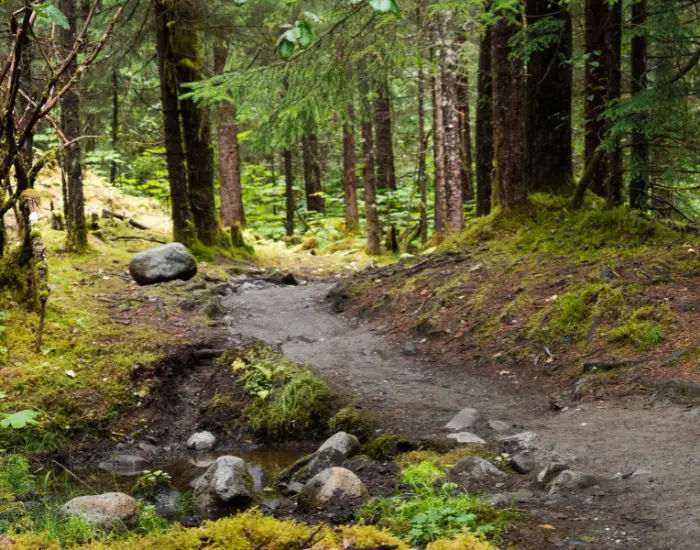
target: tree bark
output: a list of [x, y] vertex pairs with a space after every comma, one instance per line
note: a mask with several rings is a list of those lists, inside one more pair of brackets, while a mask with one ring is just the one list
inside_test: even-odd
[[[118, 146], [119, 136], [119, 88], [118, 71], [115, 67], [112, 72], [112, 117], [111, 140], [112, 150], [113, 154], [116, 154]], [[117, 174], [117, 164], [115, 160], [112, 160], [110, 167], [110, 183], [115, 185]]]
[[427, 146], [427, 142], [425, 128], [425, 75], [423, 69], [422, 63], [419, 59], [419, 69], [417, 81], [418, 123], [418, 183], [420, 199], [420, 225], [419, 230], [422, 244], [428, 241], [427, 194], [427, 168], [426, 164]]
[[[198, 239], [204, 244], [209, 246], [219, 244], [219, 224], [216, 211], [214, 183], [214, 154], [211, 139], [212, 130], [209, 109], [196, 104], [193, 99], [180, 99], [180, 110], [187, 163], [189, 198]], [[193, 23], [193, 16], [188, 13], [189, 9], [184, 0], [179, 0], [176, 4], [176, 17], [170, 37], [172, 45], [178, 81], [180, 85], [202, 80], [202, 62], [199, 51], [198, 36]]]
[[376, 139], [377, 188], [382, 189], [397, 190], [397, 184], [395, 170], [395, 163], [393, 147], [393, 130], [392, 123], [391, 102], [389, 92], [389, 83], [385, 80], [378, 83], [377, 90], [377, 97], [374, 102], [375, 127]]
[[473, 162], [469, 97], [468, 76], [466, 68], [458, 75], [457, 82], [457, 93], [459, 117], [460, 150], [461, 166], [460, 174], [462, 186], [463, 201], [474, 201], [475, 195], [473, 181], [473, 171], [472, 166]]
[[[219, 151], [220, 187], [221, 219], [224, 226], [231, 227], [237, 224], [243, 228], [246, 224], [241, 185], [241, 167], [238, 137], [238, 129], [236, 119], [237, 111], [235, 105], [228, 101], [224, 101], [220, 103], [218, 115], [219, 120], [217, 128]], [[215, 73], [220, 74], [224, 73], [229, 52], [227, 47], [214, 47]]]
[[343, 126], [343, 173], [345, 208], [345, 230], [348, 232], [355, 232], [359, 227], [359, 219], [357, 199], [356, 155], [355, 148], [354, 121], [354, 109], [352, 103], [348, 107], [348, 120]]
[[[609, 134], [609, 126], [603, 114], [609, 102], [620, 96], [621, 6], [619, 2], [611, 6], [606, 0], [585, 0], [585, 51], [587, 56], [585, 71], [585, 160], [587, 165], [592, 159], [596, 150]], [[592, 177], [590, 188], [594, 193], [607, 198], [609, 202], [618, 202], [621, 188], [621, 153], [618, 147], [617, 150], [606, 154], [604, 161], [599, 164], [598, 169]]]
[[550, 20], [559, 22], [563, 27], [558, 37], [546, 48], [535, 52], [530, 56], [528, 64], [528, 110], [527, 131], [529, 178], [532, 190], [554, 193], [566, 193], [570, 191], [573, 181], [571, 108], [572, 102], [572, 25], [570, 12], [559, 3], [548, 0], [528, 0], [526, 5], [528, 25], [533, 25], [541, 21]]
[[528, 204], [526, 137], [526, 86], [522, 69], [522, 62], [519, 56], [510, 56], [509, 40], [519, 31], [516, 26], [502, 18], [493, 27], [492, 42], [494, 146], [496, 165], [496, 176], [495, 203], [506, 211], [520, 208]]
[[366, 226], [367, 224], [368, 254], [377, 256], [380, 252], [380, 246], [381, 228], [378, 215], [376, 198], [375, 162], [374, 153], [373, 132], [372, 123], [367, 119], [362, 125], [363, 174]]
[[285, 204], [286, 208], [285, 227], [287, 236], [294, 236], [294, 216], [296, 208], [294, 190], [293, 154], [291, 149], [288, 148], [283, 151], [285, 182]]
[[[434, 166], [434, 231], [439, 235], [443, 234], [446, 229], [447, 204], [446, 195], [445, 168], [446, 163], [445, 146], [445, 140], [442, 103], [442, 83], [440, 77], [433, 77], [432, 95], [433, 103], [433, 132]], [[437, 51], [438, 61], [439, 63], [441, 58], [441, 52]]]
[[460, 131], [457, 90], [457, 57], [451, 25], [452, 15], [451, 11], [442, 11], [439, 16], [440, 36], [443, 50], [441, 67], [442, 89], [441, 93], [444, 130], [446, 171], [445, 177], [446, 199], [447, 208], [446, 215], [446, 222], [447, 230], [452, 233], [460, 231], [464, 226], [463, 203], [463, 193], [461, 172], [462, 168], [461, 155], [462, 138]]
[[[632, 133], [632, 159], [630, 189], [630, 207], [643, 210], [647, 204], [649, 149], [648, 140], [643, 128], [646, 122], [643, 117], [636, 121], [636, 126]], [[638, 2], [632, 5], [631, 25], [635, 33], [631, 42], [631, 67], [632, 95], [641, 94], [647, 87], [647, 38], [642, 29], [646, 22], [647, 12], [647, 0], [638, 0]]]
[[489, 214], [491, 207], [494, 153], [493, 148], [493, 100], [491, 56], [491, 26], [485, 29], [480, 41], [478, 78], [477, 86], [476, 125], [476, 138], [477, 216], [484, 216]]
[[153, 0], [156, 34], [156, 40], [165, 144], [173, 225], [173, 239], [189, 246], [196, 237], [189, 200], [185, 159], [180, 122], [177, 76], [170, 38], [171, 25], [170, 27], [171, 15], [163, 0]]
[[302, 143], [305, 185], [307, 209], [311, 211], [321, 212], [324, 210], [325, 200], [321, 194], [322, 192], [320, 168], [320, 162], [318, 148], [318, 139], [313, 130], [313, 124], [309, 123], [306, 134], [303, 138]]
[[[65, 149], [63, 170], [66, 176], [66, 190], [67, 204], [64, 205], [67, 225], [67, 239], [66, 246], [68, 250], [79, 251], [87, 248], [87, 228], [85, 219], [82, 168], [82, 152], [80, 142], [76, 142]], [[61, 102], [61, 121], [62, 131], [66, 139], [70, 141], [74, 140], [82, 135], [82, 129], [80, 115], [80, 98], [75, 89], [71, 88], [63, 96]], [[60, 38], [63, 50], [68, 53], [72, 48], [75, 41], [77, 21], [76, 0], [60, 0], [59, 6], [69, 23], [69, 29], [61, 29]], [[77, 68], [77, 60], [73, 59], [67, 74], [73, 74]]]

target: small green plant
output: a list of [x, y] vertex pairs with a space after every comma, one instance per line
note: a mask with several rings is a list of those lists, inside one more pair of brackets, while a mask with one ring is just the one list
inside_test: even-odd
[[329, 422], [329, 431], [334, 432], [343, 431], [354, 435], [362, 441], [367, 441], [374, 435], [377, 426], [376, 422], [372, 416], [358, 408], [354, 407], [346, 407], [339, 410], [333, 418]]
[[38, 412], [30, 410], [24, 410], [14, 413], [0, 413], [0, 427], [5, 428], [22, 429], [30, 425], [37, 425], [40, 423], [35, 419], [39, 416]]
[[159, 515], [154, 505], [143, 505], [141, 508], [136, 529], [140, 534], [155, 534], [164, 532], [170, 527], [167, 519]]
[[494, 457], [494, 464], [500, 468], [503, 469], [509, 468], [511, 466], [512, 456], [508, 453], [501, 453]]
[[142, 474], [138, 479], [134, 487], [134, 492], [144, 492], [154, 488], [160, 485], [167, 485], [171, 482], [172, 478], [170, 474], [161, 470], [157, 470], [153, 471], [149, 470], [144, 470]]
[[363, 447], [363, 452], [372, 458], [381, 461], [390, 460], [400, 453], [410, 449], [410, 443], [402, 436], [394, 434], [383, 434], [375, 438]]

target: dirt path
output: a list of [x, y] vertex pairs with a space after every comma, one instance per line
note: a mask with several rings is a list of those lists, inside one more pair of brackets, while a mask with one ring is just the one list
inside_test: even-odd
[[[563, 459], [573, 467], [611, 480], [596, 489], [562, 497], [537, 492], [527, 507], [537, 523], [554, 526], [525, 539], [527, 548], [556, 548], [680, 550], [700, 549], [700, 408], [686, 408], [639, 398], [622, 402], [575, 403], [558, 414], [548, 409], [546, 396], [520, 390], [516, 380], [508, 376], [495, 380], [466, 374], [441, 362], [441, 357], [407, 356], [400, 343], [391, 342], [383, 329], [334, 315], [324, 299], [332, 283], [311, 283], [305, 286], [249, 289], [227, 299], [232, 331], [279, 347], [286, 356], [310, 366], [337, 389], [340, 394], [372, 412], [387, 430], [400, 432], [412, 438], [445, 438], [444, 425], [461, 407], [476, 407], [486, 419], [496, 419], [537, 433], [536, 446], [541, 453]], [[483, 426], [476, 430], [493, 448], [497, 435]], [[532, 475], [522, 477], [522, 486], [532, 487]], [[636, 471], [638, 475], [615, 480], [615, 474], [629, 474]], [[530, 541], [540, 540], [537, 547]]]

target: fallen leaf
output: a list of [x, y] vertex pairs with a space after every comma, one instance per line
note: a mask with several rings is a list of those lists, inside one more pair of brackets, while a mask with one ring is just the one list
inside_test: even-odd
[[553, 530], [556, 528], [550, 524], [540, 524], [542, 525], [538, 525], [538, 527], [544, 529]]

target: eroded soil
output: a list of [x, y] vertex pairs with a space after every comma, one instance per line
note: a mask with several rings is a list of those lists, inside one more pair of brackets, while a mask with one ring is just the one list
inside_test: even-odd
[[[565, 410], [551, 410], [548, 394], [533, 377], [488, 364], [488, 368], [477, 368], [472, 359], [440, 353], [440, 348], [418, 345], [415, 357], [392, 323], [380, 327], [334, 314], [326, 297], [334, 283], [316, 282], [296, 287], [248, 288], [224, 300], [231, 333], [264, 341], [296, 361], [307, 364], [336, 388], [339, 395], [374, 414], [386, 431], [401, 433], [413, 439], [445, 440], [444, 424], [462, 407], [474, 407], [482, 413], [484, 420], [496, 419], [510, 423], [513, 433], [525, 429], [536, 432], [535, 444], [542, 456], [562, 459], [575, 468], [603, 477], [603, 481], [594, 488], [563, 496], [547, 495], [534, 482], [534, 473], [516, 477], [517, 486], [533, 489], [533, 497], [522, 503], [527, 519], [512, 539], [520, 548], [655, 549], [695, 549], [700, 541], [700, 408], [637, 396], [624, 399], [566, 401], [558, 404]], [[483, 424], [474, 430], [497, 451], [496, 435]], [[498, 360], [481, 358], [481, 365]]]

